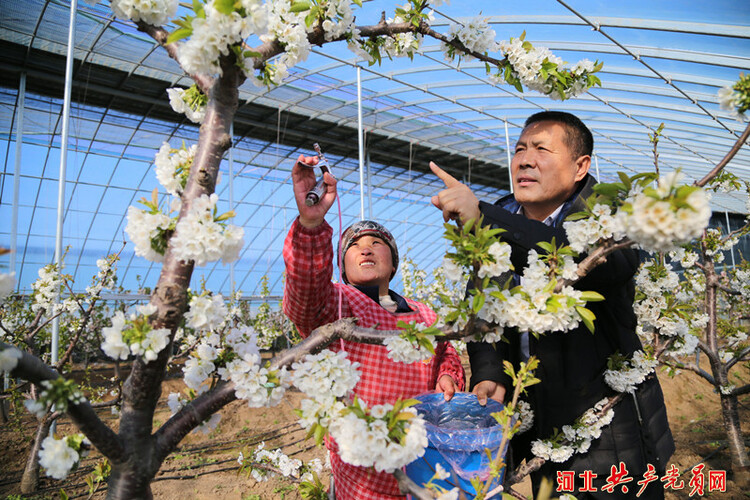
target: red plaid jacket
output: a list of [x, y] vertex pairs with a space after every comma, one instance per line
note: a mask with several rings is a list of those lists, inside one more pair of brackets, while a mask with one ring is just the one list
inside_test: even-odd
[[[391, 313], [353, 286], [332, 283], [333, 261], [332, 228], [326, 223], [312, 229], [305, 228], [295, 220], [285, 241], [283, 253], [287, 274], [283, 299], [283, 311], [295, 324], [304, 338], [314, 329], [338, 319], [339, 289], [342, 293], [342, 317], [358, 317], [358, 325], [383, 330], [396, 330], [398, 320], [413, 321], [432, 325], [437, 315], [425, 304], [406, 299], [413, 312]], [[439, 377], [446, 374], [452, 377], [462, 391], [464, 387], [464, 372], [458, 354], [449, 342], [439, 342], [435, 355], [430, 361], [407, 364], [394, 362], [387, 357], [387, 347], [344, 341], [331, 344], [328, 348], [337, 352], [343, 344], [349, 359], [360, 363], [361, 378], [353, 392], [369, 406], [392, 402], [434, 390]], [[361, 500], [403, 498], [392, 475], [387, 473], [378, 473], [374, 469], [348, 465], [340, 460], [335, 442], [328, 440], [337, 500]]]

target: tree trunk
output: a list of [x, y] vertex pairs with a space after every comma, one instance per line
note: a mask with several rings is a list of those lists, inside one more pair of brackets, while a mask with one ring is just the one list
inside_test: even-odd
[[732, 395], [721, 395], [721, 400], [722, 414], [724, 425], [727, 435], [729, 448], [731, 452], [732, 468], [735, 474], [741, 474], [744, 469], [745, 476], [750, 468], [750, 462], [741, 430], [737, 397]]
[[128, 500], [132, 499], [145, 500], [152, 500], [153, 496], [151, 491], [150, 484], [153, 477], [143, 473], [137, 467], [130, 463], [126, 463], [118, 466], [113, 465], [112, 471], [108, 481], [107, 500]]
[[28, 456], [26, 466], [24, 470], [21, 482], [21, 493], [25, 495], [31, 494], [37, 491], [39, 480], [39, 459], [38, 454], [41, 448], [41, 442], [48, 436], [52, 423], [57, 419], [53, 415], [48, 413], [44, 417], [38, 426], [36, 435], [31, 449]]

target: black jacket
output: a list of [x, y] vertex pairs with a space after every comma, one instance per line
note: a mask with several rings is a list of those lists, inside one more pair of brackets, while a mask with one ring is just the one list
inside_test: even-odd
[[[541, 360], [536, 375], [542, 382], [527, 389], [529, 402], [534, 410], [535, 420], [533, 428], [515, 440], [515, 453], [530, 456], [529, 443], [535, 439], [549, 439], [555, 430], [572, 423], [584, 412], [605, 397], [614, 394], [604, 381], [607, 359], [616, 351], [626, 355], [643, 348], [635, 331], [637, 322], [633, 307], [635, 287], [633, 279], [639, 264], [637, 250], [627, 249], [616, 252], [576, 284], [576, 289], [597, 291], [605, 297], [605, 301], [589, 303], [587, 307], [595, 314], [595, 334], [591, 334], [583, 324], [573, 331], [544, 334], [538, 338], [529, 334], [529, 352]], [[615, 418], [585, 455], [576, 455], [564, 464], [548, 463], [540, 472], [551, 477], [554, 485], [556, 470], [594, 471], [602, 481], [609, 474], [611, 467], [623, 460], [635, 482], [641, 479], [647, 463], [653, 464], [662, 473], [675, 447], [668, 424], [663, 396], [657, 379], [653, 375], [636, 390], [636, 399], [628, 394], [615, 408]], [[510, 200], [507, 196], [493, 205], [479, 202], [485, 222], [507, 230], [502, 236], [512, 247], [512, 262], [519, 275], [526, 266], [528, 253], [540, 241], [551, 241], [554, 236], [558, 245], [568, 241], [561, 222], [567, 215], [583, 210], [583, 200], [590, 195], [595, 179], [589, 174], [568, 202], [552, 227], [501, 208]], [[502, 360], [510, 360], [516, 367], [520, 361], [520, 334], [516, 331], [505, 331], [508, 342], [468, 344], [472, 374], [471, 387], [483, 380], [492, 380], [503, 384], [511, 394], [510, 379], [503, 373]], [[614, 497], [604, 493], [606, 499]]]

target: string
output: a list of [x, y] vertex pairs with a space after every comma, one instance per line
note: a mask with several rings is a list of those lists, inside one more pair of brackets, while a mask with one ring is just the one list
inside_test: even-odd
[[[339, 239], [337, 255], [338, 264], [339, 282], [340, 286], [339, 287], [338, 314], [338, 320], [342, 319], [343, 287], [342, 258], [342, 250], [341, 246], [343, 237], [342, 222], [342, 214], [339, 195], [337, 189], [336, 194], [336, 199], [338, 212], [339, 232]], [[345, 352], [344, 340], [340, 338], [340, 342], [341, 350]]]

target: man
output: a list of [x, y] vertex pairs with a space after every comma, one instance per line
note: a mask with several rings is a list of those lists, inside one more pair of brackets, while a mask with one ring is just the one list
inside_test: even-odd
[[[536, 439], [548, 439], [565, 425], [571, 424], [583, 413], [605, 397], [614, 394], [604, 381], [607, 360], [615, 351], [628, 356], [642, 347], [636, 333], [636, 317], [633, 311], [634, 277], [639, 263], [636, 250], [626, 249], [611, 254], [608, 259], [576, 284], [577, 289], [598, 291], [606, 300], [586, 305], [596, 316], [594, 336], [583, 325], [570, 332], [551, 332], [538, 337], [513, 331], [504, 332], [508, 343], [468, 343], [472, 375], [471, 387], [482, 403], [488, 397], [501, 401], [512, 391], [510, 380], [503, 372], [503, 359], [517, 365], [533, 354], [541, 361], [536, 374], [542, 382], [527, 389], [535, 419], [533, 428], [513, 440], [515, 459], [530, 458], [530, 443]], [[593, 135], [576, 116], [562, 112], [540, 112], [528, 118], [517, 144], [511, 167], [514, 192], [493, 204], [480, 202], [468, 188], [431, 162], [431, 168], [447, 185], [432, 201], [442, 211], [445, 219], [458, 218], [465, 222], [483, 215], [484, 223], [507, 230], [501, 237], [512, 246], [512, 262], [518, 275], [526, 265], [528, 253], [540, 241], [555, 241], [559, 244], [568, 242], [562, 223], [566, 216], [581, 210], [596, 181], [588, 172], [593, 148]], [[663, 396], [657, 379], [653, 374], [631, 395], [627, 395], [614, 409], [615, 417], [585, 454], [577, 454], [563, 464], [548, 462], [531, 478], [536, 490], [544, 476], [555, 485], [558, 471], [575, 471], [577, 498], [634, 498], [640, 487], [636, 484], [647, 470], [647, 464], [653, 464], [657, 474], [663, 475], [668, 460], [675, 448], [667, 420]], [[623, 461], [631, 481], [625, 493], [619, 485], [612, 494], [601, 490], [613, 467]], [[655, 480], [639, 498], [663, 498], [664, 492], [660, 482]], [[584, 470], [596, 474], [593, 485], [596, 492], [582, 492]]]
[[[336, 181], [328, 172], [324, 176], [327, 187], [318, 204], [307, 206], [305, 199], [307, 192], [317, 184], [313, 167], [318, 158], [300, 156], [292, 171], [293, 185], [299, 216], [293, 223], [284, 244], [283, 254], [287, 272], [282, 310], [294, 323], [303, 337], [308, 336], [313, 329], [344, 317], [357, 317], [359, 326], [387, 330], [397, 330], [399, 321], [414, 322], [431, 325], [437, 316], [427, 305], [402, 297], [388, 288], [398, 266], [398, 251], [394, 238], [386, 228], [374, 221], [359, 221], [344, 231], [339, 246], [339, 254], [344, 284], [332, 284], [333, 260], [332, 229], [324, 218], [336, 197]], [[397, 401], [435, 390], [442, 392], [447, 400], [464, 387], [464, 372], [458, 354], [449, 342], [438, 342], [434, 357], [427, 362], [401, 363], [390, 360], [386, 347], [341, 340], [327, 347], [335, 352], [344, 348], [350, 361], [359, 363], [360, 379], [353, 391], [368, 407]], [[392, 474], [344, 463], [337, 454], [337, 443], [328, 439], [335, 495], [338, 500], [395, 500], [404, 498]]]

